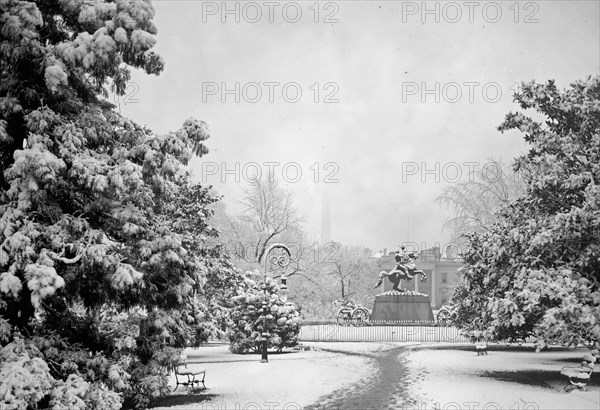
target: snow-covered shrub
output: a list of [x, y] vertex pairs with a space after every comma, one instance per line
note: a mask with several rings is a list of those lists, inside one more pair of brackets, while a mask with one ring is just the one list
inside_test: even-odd
[[[231, 314], [232, 325], [229, 332], [230, 350], [234, 353], [244, 353], [250, 351], [259, 352], [261, 347], [262, 335], [265, 331], [268, 336], [268, 346], [279, 351], [286, 347], [293, 347], [297, 345], [300, 328], [300, 314], [295, 305], [284, 296], [279, 295], [279, 287], [274, 280], [268, 279], [266, 283], [256, 282], [248, 277], [238, 289], [237, 294], [233, 299], [233, 308]], [[266, 311], [263, 312], [263, 302], [265, 302]]]

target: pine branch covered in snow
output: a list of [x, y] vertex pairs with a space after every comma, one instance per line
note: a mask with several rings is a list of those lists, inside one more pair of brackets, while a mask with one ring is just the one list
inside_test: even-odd
[[40, 408], [92, 408], [96, 409], [145, 408], [153, 397], [166, 392], [166, 373], [177, 359], [180, 349], [196, 342], [195, 335], [212, 330], [210, 308], [221, 309], [216, 297], [227, 290], [213, 286], [214, 297], [204, 295], [207, 277], [236, 276], [220, 250], [207, 245], [207, 238], [217, 234], [208, 224], [210, 203], [215, 201], [206, 189], [193, 184], [185, 167], [192, 158], [207, 154], [208, 124], [188, 118], [180, 129], [160, 136], [113, 111], [113, 105], [103, 99], [110, 89], [123, 96], [132, 67], [153, 75], [162, 72], [163, 60], [152, 52], [157, 33], [152, 5], [146, 0], [89, 1], [61, 0], [34, 2], [2, 1], [0, 5], [0, 248], [0, 405]]
[[526, 192], [500, 210], [497, 215], [499, 221], [483, 233], [469, 235], [469, 245], [463, 255], [466, 265], [463, 271], [463, 281], [456, 290], [452, 300], [458, 309], [457, 324], [467, 330], [485, 331], [488, 337], [498, 339], [536, 335], [541, 346], [551, 342], [575, 345], [581, 342], [597, 344], [600, 339], [600, 154], [600, 77], [592, 77], [574, 83], [564, 91], [559, 91], [552, 80], [545, 84], [527, 83], [515, 98], [523, 109], [533, 109], [546, 118], [542, 124], [521, 113], [509, 113], [499, 129], [505, 131], [516, 129], [521, 131], [530, 146], [528, 153], [515, 161], [515, 169], [527, 169]]

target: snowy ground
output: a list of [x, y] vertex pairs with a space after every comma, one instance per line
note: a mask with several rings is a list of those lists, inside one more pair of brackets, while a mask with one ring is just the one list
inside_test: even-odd
[[[398, 352], [398, 366], [404, 366], [407, 372], [406, 395], [412, 398], [410, 404], [400, 399], [385, 407], [378, 404], [372, 408], [479, 410], [508, 409], [512, 410], [563, 409], [600, 409], [599, 364], [595, 369], [595, 374], [588, 392], [575, 391], [571, 393], [561, 392], [566, 380], [560, 376], [560, 367], [567, 365], [578, 365], [579, 360], [587, 351], [583, 349], [574, 351], [556, 350], [536, 354], [531, 346], [521, 348], [491, 347], [488, 356], [477, 356], [472, 344], [410, 343], [305, 343], [311, 350], [269, 355], [269, 364], [260, 363], [260, 355], [232, 355], [225, 344], [214, 344], [195, 350], [188, 350], [188, 369], [207, 369], [206, 384], [208, 389], [194, 395], [180, 388], [172, 395], [156, 403], [154, 408], [180, 410], [215, 410], [298, 409], [308, 406], [325, 410], [334, 410], [336, 401], [323, 401], [325, 397], [335, 397], [337, 392], [348, 392], [374, 382], [378, 370], [376, 356], [397, 353], [390, 350], [405, 347]], [[369, 398], [362, 394], [362, 403], [370, 403]], [[384, 383], [395, 383], [393, 379]]]
[[515, 410], [532, 409], [600, 409], [599, 364], [595, 366], [593, 377], [586, 392], [576, 390], [566, 394], [562, 390], [567, 381], [560, 373], [562, 366], [579, 366], [581, 356], [588, 352], [585, 348], [569, 351], [561, 349], [535, 353], [533, 346], [526, 345], [522, 348], [498, 346], [491, 346], [487, 356], [477, 356], [471, 344], [458, 345], [421, 344], [408, 355], [413, 380], [420, 380], [412, 387], [414, 396], [424, 409], [508, 409]]
[[[229, 353], [227, 344], [215, 344], [195, 350], [186, 350], [189, 369], [207, 369], [206, 384], [208, 389], [196, 394], [180, 393], [181, 387], [171, 396], [157, 403], [159, 409], [196, 410], [232, 410], [253, 409], [286, 410], [298, 409], [315, 402], [321, 397], [348, 384], [353, 384], [374, 371], [371, 360], [362, 356], [351, 356], [319, 350], [297, 351], [280, 354], [269, 354], [269, 363], [260, 363], [260, 355], [234, 355]], [[379, 352], [386, 347], [373, 344], [361, 346], [357, 343], [351, 348], [344, 343], [335, 343], [335, 349], [346, 348], [346, 350]], [[171, 379], [171, 385], [175, 388], [175, 382]]]

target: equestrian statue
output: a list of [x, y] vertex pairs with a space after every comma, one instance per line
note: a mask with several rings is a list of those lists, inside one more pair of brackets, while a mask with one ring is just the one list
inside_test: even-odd
[[412, 280], [415, 275], [419, 274], [421, 277], [421, 281], [425, 281], [428, 278], [425, 272], [416, 268], [415, 260], [419, 257], [413, 252], [406, 253], [403, 245], [398, 252], [397, 250], [395, 257], [396, 267], [389, 272], [381, 271], [378, 276], [379, 278], [377, 283], [374, 288], [378, 287], [382, 284], [385, 277], [386, 277], [394, 284], [392, 289], [400, 292], [404, 291], [399, 288], [400, 280]]

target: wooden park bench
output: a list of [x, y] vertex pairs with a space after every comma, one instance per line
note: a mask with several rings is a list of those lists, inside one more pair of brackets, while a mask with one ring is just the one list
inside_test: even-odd
[[564, 366], [561, 370], [561, 374], [569, 379], [569, 383], [564, 387], [564, 391], [570, 392], [576, 389], [583, 391], [587, 391], [585, 386], [591, 377], [596, 359], [597, 358], [590, 354], [586, 354], [583, 358], [582, 362], [580, 366]]
[[477, 356], [483, 355], [487, 355], [488, 354], [487, 349], [487, 342], [483, 341], [478, 341], [475, 343], [475, 347], [477, 352]]
[[178, 366], [175, 367], [175, 372], [176, 385], [174, 390], [175, 392], [180, 384], [187, 388], [190, 387], [194, 390], [194, 387], [199, 387], [200, 382], [205, 390], [206, 388], [205, 383], [206, 369], [196, 370], [187, 370], [187, 364], [185, 361], [181, 361]]

